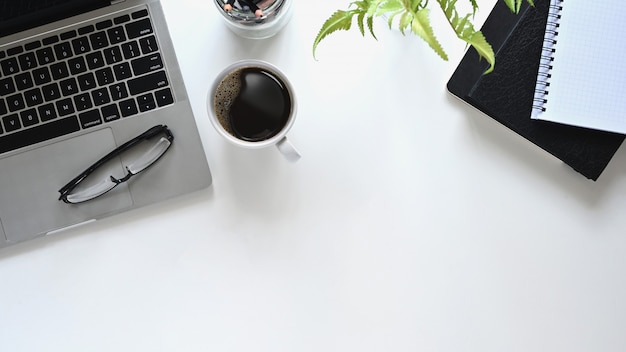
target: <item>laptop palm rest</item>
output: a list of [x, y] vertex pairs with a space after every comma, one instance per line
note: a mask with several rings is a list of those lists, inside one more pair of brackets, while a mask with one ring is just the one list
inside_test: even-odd
[[[100, 217], [104, 214], [115, 212], [132, 205], [132, 199], [127, 186], [123, 184], [98, 199], [75, 205], [65, 203], [58, 200], [60, 188], [104, 155], [116, 148], [116, 144], [112, 132], [108, 127], [97, 131], [2, 159], [2, 167], [0, 171], [0, 222], [5, 233], [6, 240], [10, 242], [20, 242], [62, 228]], [[122, 163], [117, 161], [114, 167], [123, 173]]]

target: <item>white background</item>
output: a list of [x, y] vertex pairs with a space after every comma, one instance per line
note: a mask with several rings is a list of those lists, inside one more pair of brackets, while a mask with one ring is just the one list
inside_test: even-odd
[[[286, 351], [447, 351], [451, 352], [626, 351], [626, 153], [621, 148], [598, 181], [591, 182], [542, 150], [446, 93], [445, 85], [464, 52], [466, 46], [455, 38], [437, 10], [432, 12], [435, 28], [451, 59], [444, 62], [416, 37], [388, 31], [383, 20], [376, 22], [377, 41], [354, 32], [334, 34], [320, 44], [317, 61], [312, 58], [311, 43], [324, 20], [337, 8], [346, 8], [348, 1], [297, 1], [292, 21], [277, 37], [259, 42], [242, 40], [227, 30], [211, 0], [162, 0], [214, 179], [211, 189], [0, 251], [0, 351]], [[241, 58], [261, 58], [278, 65], [289, 76], [299, 95], [299, 116], [289, 136], [304, 156], [297, 164], [288, 164], [275, 149], [239, 150], [219, 137], [208, 121], [204, 100], [212, 78], [226, 65]], [[496, 1], [481, 1], [477, 28]]]

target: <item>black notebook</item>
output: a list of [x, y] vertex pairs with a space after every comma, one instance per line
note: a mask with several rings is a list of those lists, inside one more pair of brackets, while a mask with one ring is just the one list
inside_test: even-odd
[[480, 59], [473, 47], [468, 50], [450, 79], [447, 86], [450, 93], [460, 98], [556, 157], [586, 177], [595, 181], [604, 170], [624, 139], [624, 135], [549, 122], [530, 119], [534, 96], [550, 2], [549, 0], [536, 0], [534, 8], [524, 2], [518, 14], [513, 14], [502, 0], [498, 1], [481, 29], [486, 38], [492, 45], [496, 54], [496, 66], [492, 73], [484, 75], [489, 63]]

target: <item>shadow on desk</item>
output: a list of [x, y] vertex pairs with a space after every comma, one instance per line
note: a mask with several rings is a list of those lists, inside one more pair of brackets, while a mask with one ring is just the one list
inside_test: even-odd
[[[471, 132], [479, 135], [480, 139], [492, 146], [494, 149], [502, 151], [507, 156], [515, 159], [540, 177], [551, 183], [555, 188], [559, 188], [570, 196], [589, 205], [597, 204], [613, 190], [616, 184], [626, 181], [626, 154], [618, 151], [600, 177], [595, 182], [588, 179], [554, 156], [528, 141], [483, 113], [448, 93], [447, 102], [462, 111], [461, 115], [465, 118]], [[555, 169], [555, 165], [561, 166]], [[621, 151], [624, 146], [619, 147]]]

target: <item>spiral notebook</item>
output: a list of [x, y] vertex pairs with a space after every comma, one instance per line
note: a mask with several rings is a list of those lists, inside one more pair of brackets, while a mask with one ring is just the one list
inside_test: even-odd
[[531, 118], [626, 134], [626, 100], [624, 96], [626, 85], [626, 66], [624, 62], [626, 55], [626, 21], [626, 8], [621, 0], [605, 0], [594, 5], [587, 1], [577, 1], [551, 0], [550, 11], [544, 37], [544, 46], [537, 81]]

